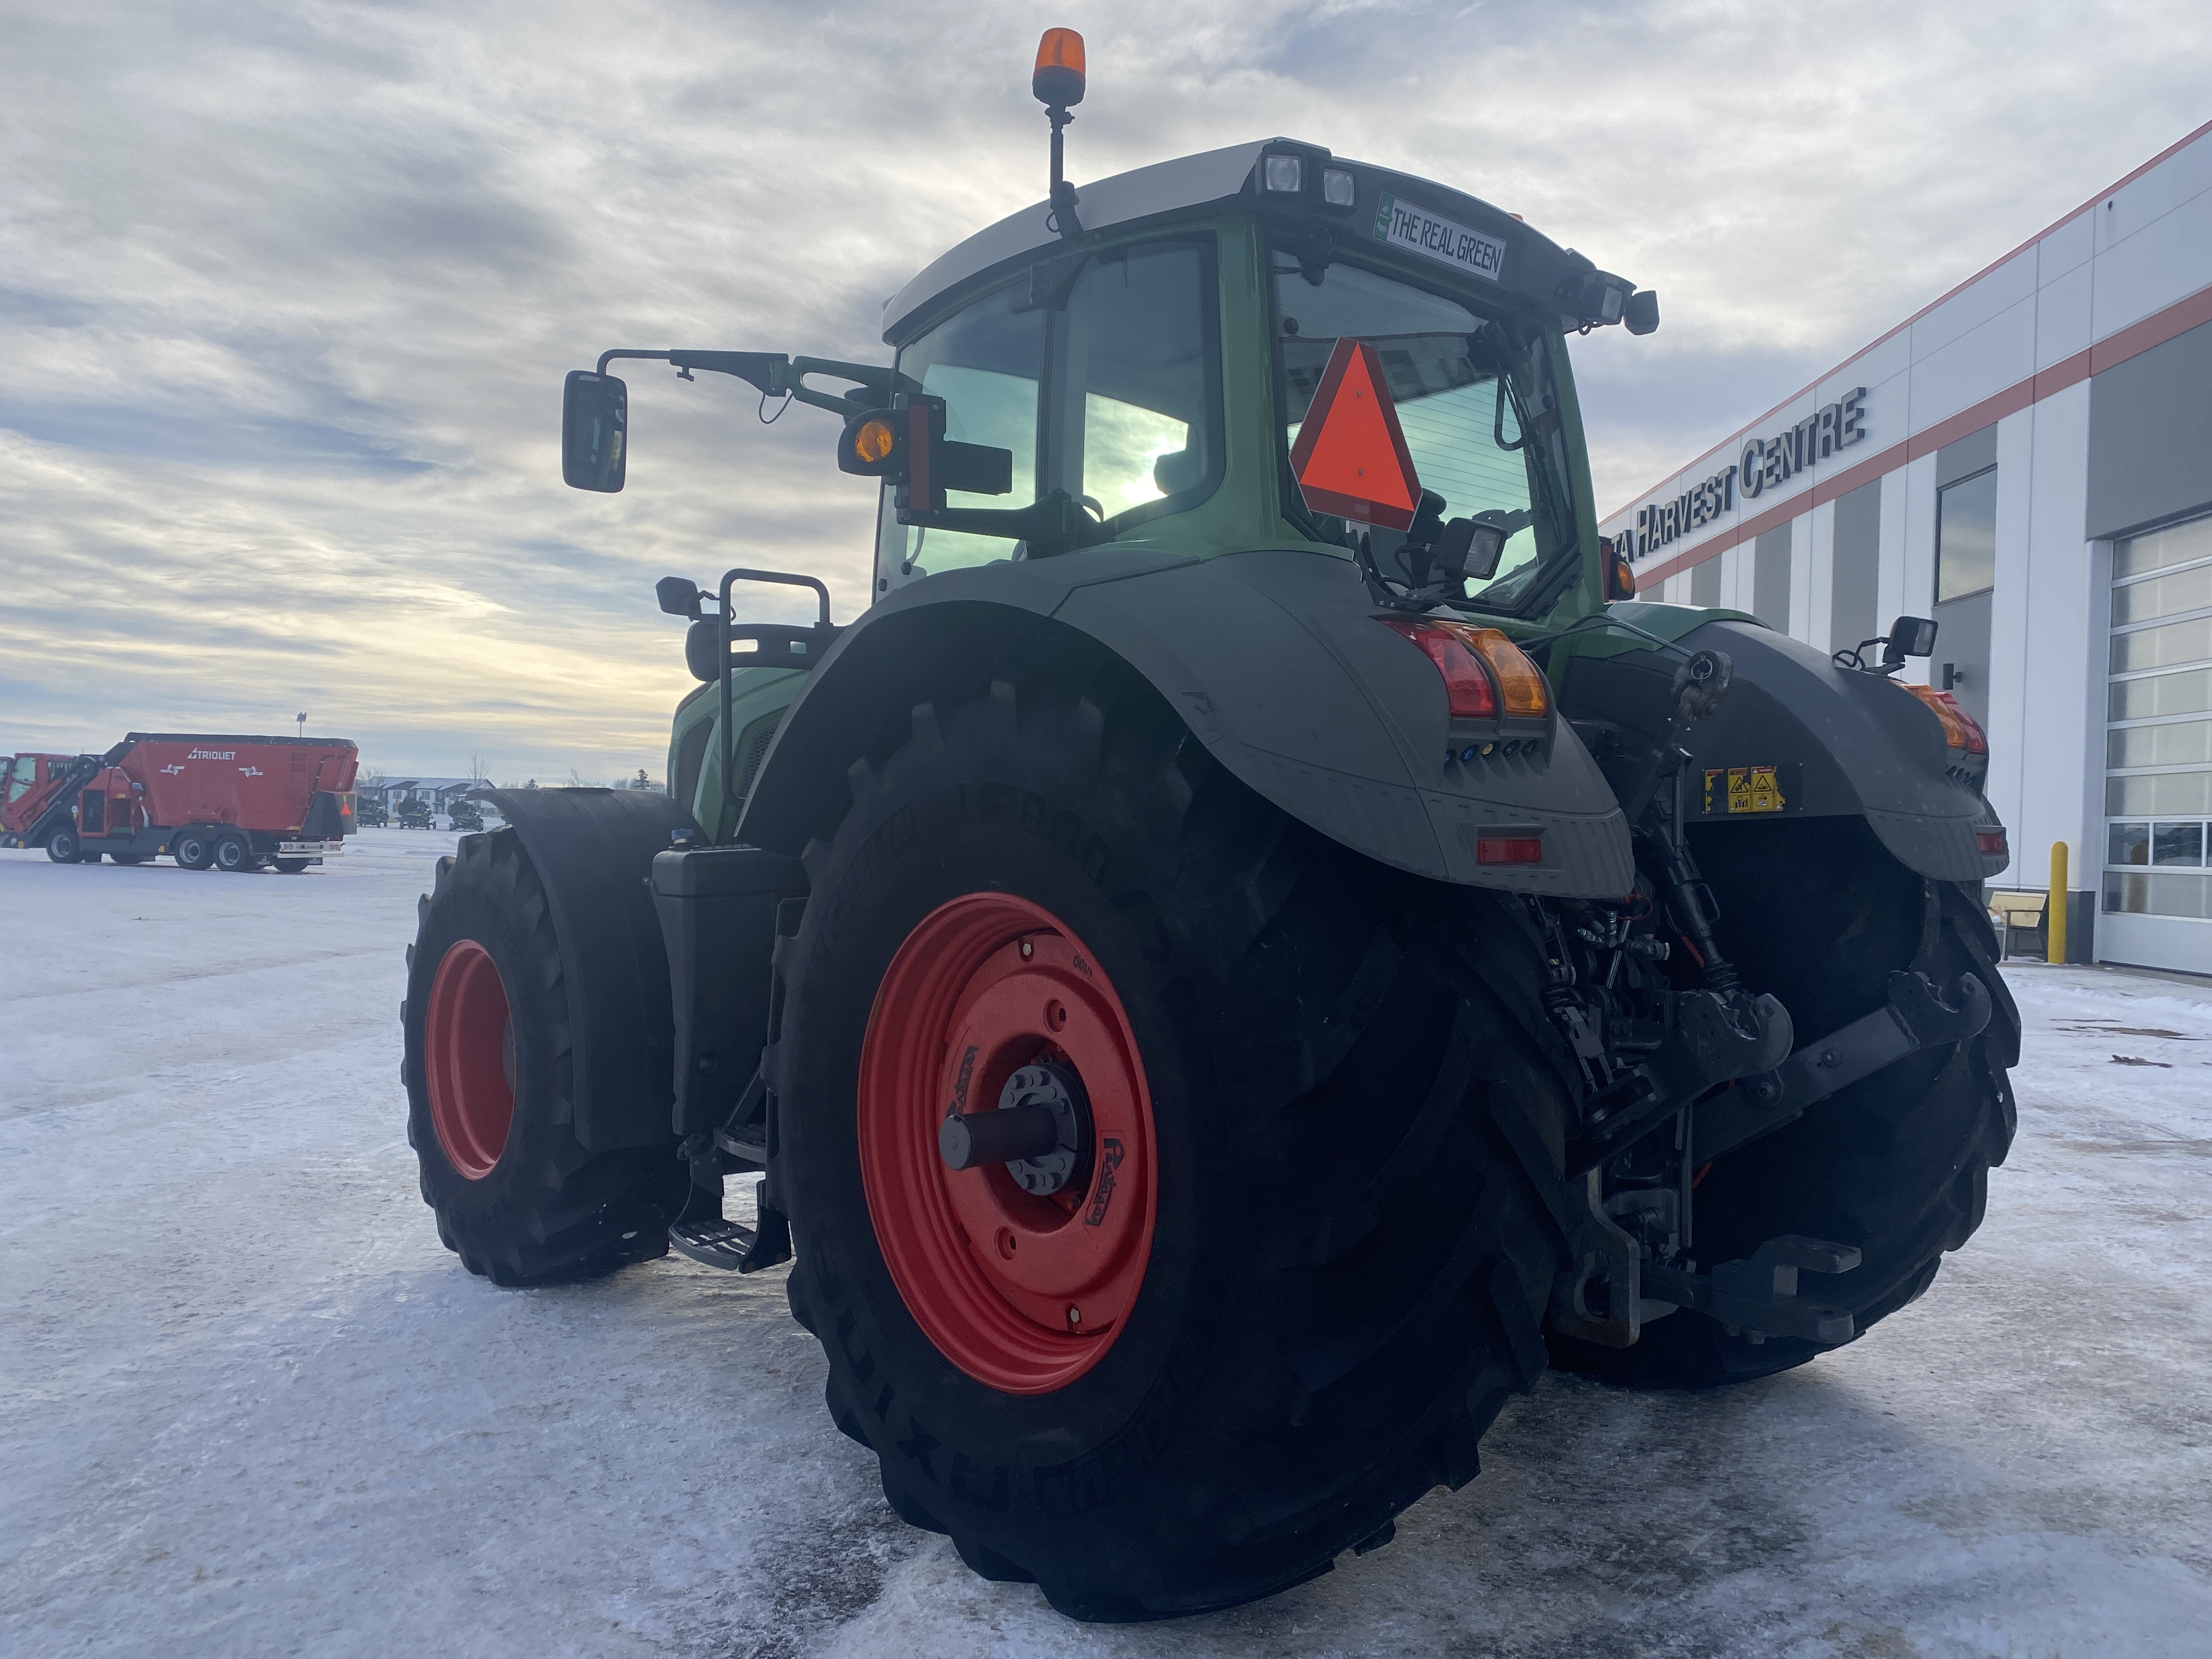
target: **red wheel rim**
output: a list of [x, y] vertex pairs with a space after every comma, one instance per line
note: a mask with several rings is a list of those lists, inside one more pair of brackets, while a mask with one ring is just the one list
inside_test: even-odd
[[[1137, 1042], [1120, 1000], [1091, 951], [1048, 911], [1015, 895], [977, 891], [946, 902], [918, 924], [896, 953], [878, 990], [861, 1055], [857, 1101], [859, 1152], [869, 1212], [887, 1264], [908, 1310], [940, 1352], [975, 1380], [1007, 1394], [1044, 1394], [1066, 1386], [1097, 1363], [1127, 1323], [1148, 1262], [1157, 1200], [1152, 1109]], [[940, 1158], [937, 1133], [949, 1112], [993, 1109], [1011, 1073], [1043, 1056], [1073, 1067], [1088, 1098], [1091, 1127], [1088, 1174], [1048, 1198], [1024, 1192], [999, 1164], [955, 1172]]]
[[434, 1127], [441, 1147], [452, 1166], [471, 1181], [489, 1175], [504, 1151], [513, 1118], [514, 1097], [508, 1067], [509, 1006], [501, 979], [490, 955], [474, 939], [461, 939], [449, 947], [440, 963], [429, 995], [425, 1037], [425, 1069]]

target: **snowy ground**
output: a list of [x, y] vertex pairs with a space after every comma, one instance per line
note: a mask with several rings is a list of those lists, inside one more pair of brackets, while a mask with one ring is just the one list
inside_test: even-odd
[[1166, 1626], [1097, 1629], [1062, 1622], [1028, 1588], [984, 1584], [882, 1506], [869, 1459], [825, 1420], [815, 1344], [786, 1316], [780, 1273], [739, 1280], [672, 1259], [583, 1286], [513, 1293], [469, 1277], [438, 1244], [404, 1143], [396, 1014], [416, 896], [449, 834], [367, 831], [341, 861], [299, 878], [52, 865], [38, 854], [0, 854], [0, 1649], [10, 1655], [1125, 1655], [1817, 1656], [2185, 1654], [2212, 1652], [2212, 991], [2139, 975], [2027, 967], [2013, 981], [2030, 1020], [2016, 1149], [1991, 1182], [1989, 1222], [1924, 1298], [1850, 1348], [1788, 1376], [1720, 1394], [1633, 1397], [1554, 1375], [1505, 1413], [1473, 1485], [1417, 1505], [1389, 1547], [1257, 1607]]

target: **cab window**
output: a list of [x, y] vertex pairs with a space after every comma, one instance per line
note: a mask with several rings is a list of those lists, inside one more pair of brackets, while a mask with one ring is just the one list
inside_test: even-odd
[[[1274, 277], [1277, 343], [1284, 389], [1284, 453], [1288, 455], [1337, 340], [1349, 336], [1376, 347], [1421, 487], [1445, 497], [1447, 517], [1482, 517], [1510, 531], [1497, 570], [1486, 583], [1470, 583], [1469, 603], [1480, 609], [1511, 611], [1546, 588], [1546, 577], [1577, 558], [1576, 534], [1547, 340], [1517, 341], [1504, 326], [1442, 295], [1344, 262], [1330, 264], [1313, 281], [1296, 261], [1278, 254]], [[1377, 561], [1388, 573], [1401, 535], [1377, 531], [1371, 540]], [[1342, 521], [1314, 514], [1313, 532], [1322, 540], [1346, 540]]]
[[[1057, 294], [1034, 295], [1029, 274], [979, 301], [903, 348], [896, 362], [902, 376], [947, 399], [947, 436], [1012, 451], [1013, 489], [1002, 497], [949, 493], [947, 506], [1006, 508], [1025, 507], [1052, 489], [1064, 489], [1116, 533], [1200, 501], [1219, 483], [1223, 448], [1212, 241], [1188, 240], [1107, 250], [1090, 258]], [[879, 504], [878, 591], [928, 573], [1024, 555], [1013, 539], [898, 526], [889, 486]]]

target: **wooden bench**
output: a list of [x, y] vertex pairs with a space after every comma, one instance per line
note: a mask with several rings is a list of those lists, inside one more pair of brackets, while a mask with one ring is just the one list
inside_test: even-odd
[[1988, 901], [1989, 914], [2001, 939], [2001, 957], [2008, 957], [2014, 946], [2015, 933], [2032, 933], [2040, 954], [2048, 958], [2048, 894], [2045, 892], [2001, 892], [1990, 895]]

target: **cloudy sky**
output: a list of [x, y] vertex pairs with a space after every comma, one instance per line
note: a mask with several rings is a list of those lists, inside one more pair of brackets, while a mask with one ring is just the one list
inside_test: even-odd
[[173, 5], [0, 0], [0, 749], [103, 747], [127, 729], [284, 730], [297, 710], [386, 770], [454, 774], [480, 753], [500, 780], [661, 771], [667, 711], [685, 689], [678, 627], [653, 609], [652, 580], [750, 562], [821, 574], [843, 619], [866, 600], [872, 492], [831, 467], [830, 418], [799, 407], [768, 428], [738, 382], [632, 371], [635, 459], [621, 496], [567, 491], [557, 477], [560, 377], [610, 345], [746, 347], [880, 361], [879, 303], [943, 246], [1042, 194], [1044, 124], [1025, 84], [1038, 30], [1065, 22], [1087, 35], [1091, 89], [1069, 137], [1077, 180], [1220, 144], [1286, 132], [1478, 193], [1662, 294], [1665, 326], [1644, 341], [1610, 330], [1577, 350], [1601, 507], [1608, 509], [2212, 115], [2212, 9], [2196, 0], [2045, 5], [1523, 3], [949, 3], [848, 6], [636, 0]]

